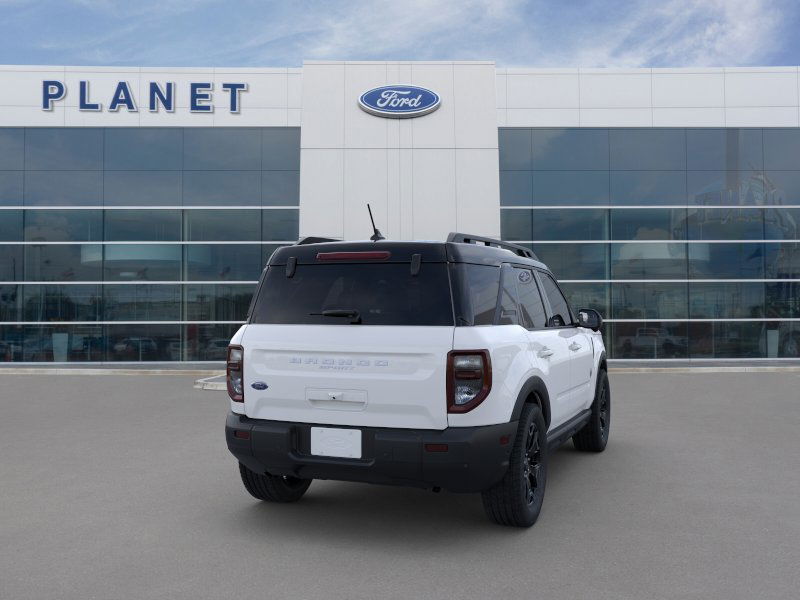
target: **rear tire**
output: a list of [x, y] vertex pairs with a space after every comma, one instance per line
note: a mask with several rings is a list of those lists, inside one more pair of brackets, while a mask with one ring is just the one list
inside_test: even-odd
[[591, 409], [591, 414], [589, 420], [579, 432], [572, 437], [575, 448], [580, 451], [591, 452], [602, 452], [606, 447], [609, 435], [611, 414], [611, 401], [609, 381], [606, 370], [599, 370], [595, 396]]
[[539, 407], [529, 402], [523, 408], [513, 446], [508, 470], [501, 481], [491, 488], [482, 492], [483, 505], [488, 517], [495, 522], [502, 525], [522, 527], [530, 527], [536, 522], [542, 506], [545, 490], [547, 470], [547, 445], [546, 426]]
[[284, 503], [297, 501], [304, 495], [310, 485], [311, 480], [291, 477], [274, 476], [267, 473], [263, 474], [255, 473], [239, 462], [239, 469], [242, 481], [246, 489], [253, 497], [264, 501]]

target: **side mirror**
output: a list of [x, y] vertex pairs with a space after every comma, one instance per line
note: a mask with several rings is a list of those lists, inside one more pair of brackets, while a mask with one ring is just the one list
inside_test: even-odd
[[591, 309], [580, 309], [578, 312], [578, 324], [582, 327], [591, 329], [594, 331], [598, 331], [602, 325], [602, 318], [598, 311]]

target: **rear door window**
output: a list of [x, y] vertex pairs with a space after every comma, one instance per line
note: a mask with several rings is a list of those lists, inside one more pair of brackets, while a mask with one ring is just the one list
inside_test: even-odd
[[454, 320], [447, 265], [443, 263], [423, 263], [418, 274], [412, 276], [409, 263], [387, 263], [373, 264], [354, 263], [350, 264], [331, 264], [297, 265], [293, 277], [287, 277], [285, 266], [270, 266], [253, 309], [251, 324], [289, 324], [350, 325], [354, 319], [322, 315], [323, 311], [357, 311], [363, 325], [388, 325], [453, 326]]

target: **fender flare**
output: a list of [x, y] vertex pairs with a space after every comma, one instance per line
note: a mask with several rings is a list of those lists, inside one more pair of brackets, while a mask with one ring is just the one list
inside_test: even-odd
[[518, 395], [511, 417], [511, 421], [518, 421], [524, 405], [530, 396], [535, 393], [538, 398], [538, 403], [542, 411], [546, 426], [549, 427], [551, 420], [551, 415], [549, 395], [547, 388], [543, 380], [537, 376], [533, 376], [523, 385]]
[[605, 370], [607, 373], [608, 371], [606, 353], [604, 349], [600, 354], [598, 362], [598, 370]]

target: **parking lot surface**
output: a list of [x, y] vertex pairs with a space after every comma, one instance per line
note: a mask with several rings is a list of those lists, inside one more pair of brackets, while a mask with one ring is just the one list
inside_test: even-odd
[[225, 393], [195, 390], [191, 375], [0, 375], [0, 599], [326, 598], [594, 598], [722, 598], [797, 598], [800, 580], [800, 374], [796, 373], [611, 374], [613, 399], [611, 441], [603, 455], [580, 454], [569, 444], [552, 454], [544, 506], [538, 524], [527, 530], [501, 528], [485, 519], [479, 497], [317, 480], [299, 504], [265, 505], [246, 495], [224, 440], [223, 427], [228, 405]]

